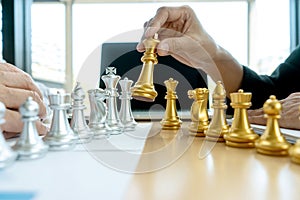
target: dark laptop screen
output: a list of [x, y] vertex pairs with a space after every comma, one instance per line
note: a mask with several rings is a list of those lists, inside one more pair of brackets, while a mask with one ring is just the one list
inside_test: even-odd
[[[177, 103], [177, 109], [180, 111], [190, 110], [193, 100], [188, 98], [187, 91], [193, 89], [207, 87], [207, 79], [205, 74], [200, 70], [190, 67], [179, 62], [170, 56], [158, 56], [158, 64], [156, 64], [154, 68], [153, 81], [155, 88], [155, 90], [159, 93], [154, 102], [145, 102], [132, 99], [131, 106], [133, 111], [137, 111], [160, 110], [165, 109], [166, 103], [165, 94], [166, 96], [166, 89], [164, 83], [165, 80], [172, 78], [179, 82], [176, 89], [178, 98]], [[104, 75], [106, 67], [112, 66], [117, 69], [117, 74], [123, 79], [126, 77], [134, 82], [133, 85], [137, 80], [141, 71], [143, 63], [141, 61], [142, 53], [136, 51], [136, 47], [137, 43], [105, 43], [102, 45], [101, 66], [101, 75]], [[102, 80], [100, 80], [100, 88], [106, 88]], [[120, 85], [117, 92], [121, 93]]]

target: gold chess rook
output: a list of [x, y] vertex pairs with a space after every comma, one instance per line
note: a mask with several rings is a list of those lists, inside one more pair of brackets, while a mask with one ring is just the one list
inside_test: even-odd
[[283, 156], [288, 155], [288, 150], [290, 146], [290, 143], [288, 143], [282, 134], [279, 125], [278, 120], [280, 117], [280, 113], [282, 109], [281, 103], [278, 101], [274, 95], [271, 95], [269, 99], [264, 103], [263, 108], [265, 115], [267, 119], [266, 129], [262, 136], [255, 142], [255, 144], [257, 152], [268, 155]]
[[[294, 145], [289, 149], [289, 154], [291, 158], [291, 161], [295, 163], [300, 164], [300, 139], [298, 139]], [[300, 111], [300, 106], [299, 109]]]
[[169, 80], [164, 81], [165, 87], [166, 85], [167, 90], [165, 98], [167, 100], [165, 113], [164, 117], [161, 121], [162, 129], [165, 130], [176, 130], [180, 128], [182, 123], [182, 122], [179, 118], [177, 112], [176, 103], [176, 99], [178, 98], [175, 91], [178, 83], [178, 81], [174, 80], [172, 79], [174, 78], [170, 78]]
[[156, 47], [159, 42], [157, 34], [155, 34], [154, 38], [149, 38], [144, 40], [143, 43], [146, 49], [143, 56], [141, 59], [142, 63], [143, 61], [143, 66], [139, 77], [137, 81], [131, 90], [133, 98], [138, 100], [150, 102], [153, 102], [157, 96], [157, 92], [155, 90], [153, 83], [153, 79], [154, 65], [158, 63], [156, 52]]
[[251, 106], [251, 100], [252, 94], [250, 93], [245, 93], [241, 88], [238, 92], [230, 94], [231, 100], [231, 104], [230, 104], [234, 109], [234, 114], [232, 124], [227, 134], [224, 134], [224, 138], [226, 142], [226, 145], [234, 147], [251, 148], [255, 146], [255, 140], [259, 137], [250, 126], [248, 119], [247, 109]]
[[208, 96], [209, 92], [207, 88], [197, 88], [193, 90], [188, 90], [188, 96], [190, 99], [194, 99], [194, 102], [192, 103], [191, 110], [191, 122], [188, 128], [191, 135], [199, 136], [201, 137], [205, 136], [204, 131], [208, 128], [209, 122], [209, 120], [207, 108]]

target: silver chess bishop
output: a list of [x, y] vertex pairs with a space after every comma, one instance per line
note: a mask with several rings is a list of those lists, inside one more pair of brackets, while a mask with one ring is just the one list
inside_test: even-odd
[[52, 123], [51, 124], [50, 130], [44, 138], [44, 141], [50, 146], [50, 150], [67, 150], [71, 149], [75, 147], [75, 136], [70, 126], [67, 115], [67, 110], [70, 109], [71, 105], [71, 101], [70, 94], [64, 94], [56, 93], [58, 94], [53, 94], [49, 95], [49, 99], [50, 107], [53, 111]]
[[101, 138], [104, 136], [109, 136], [110, 129], [107, 125], [106, 123], [107, 111], [107, 107], [105, 102], [103, 101], [109, 97], [109, 92], [100, 88], [96, 88], [98, 89], [94, 89], [88, 90], [90, 106], [90, 113], [88, 126], [94, 133], [94, 139]]
[[123, 129], [123, 125], [120, 120], [118, 112], [116, 98], [119, 96], [116, 88], [119, 80], [120, 80], [120, 76], [116, 75], [115, 76], [116, 70], [116, 68], [112, 67], [108, 67], [106, 70], [106, 75], [104, 75], [100, 78], [104, 81], [106, 87], [106, 91], [110, 92], [109, 93], [109, 96], [106, 101], [108, 111], [106, 119], [106, 123], [111, 130], [111, 134], [118, 134], [122, 133]]
[[79, 82], [78, 81], [71, 95], [72, 101], [73, 99], [72, 110], [72, 116], [70, 124], [73, 131], [78, 140], [77, 139], [77, 143], [86, 143], [91, 141], [93, 137], [94, 133], [92, 132], [87, 124], [86, 119], [85, 121], [84, 111], [86, 108], [85, 104], [84, 106], [85, 93], [82, 88]]
[[48, 151], [49, 146], [44, 143], [37, 130], [35, 122], [39, 119], [38, 115], [39, 111], [39, 107], [37, 103], [31, 98], [33, 97], [28, 97], [24, 104], [20, 105], [19, 111], [22, 117], [22, 121], [24, 122], [23, 129], [21, 133], [20, 137], [16, 143], [13, 147], [13, 148], [18, 154], [18, 159], [35, 159], [40, 158], [45, 156]]
[[128, 80], [128, 79], [126, 76], [124, 79], [119, 81], [120, 86], [122, 91], [120, 97], [119, 97], [121, 101], [121, 106], [120, 110], [119, 115], [121, 121], [124, 126], [124, 129], [129, 131], [130, 130], [134, 130], [137, 124], [133, 116], [131, 106], [131, 98], [132, 100], [131, 91], [131, 86], [133, 82], [132, 80]]
[[[14, 152], [6, 141], [3, 135], [1, 128], [0, 129], [0, 170], [9, 166], [16, 160], [17, 154]], [[3, 103], [1, 101], [0, 104], [0, 125], [5, 123], [5, 118], [4, 120], [5, 112], [5, 107]]]

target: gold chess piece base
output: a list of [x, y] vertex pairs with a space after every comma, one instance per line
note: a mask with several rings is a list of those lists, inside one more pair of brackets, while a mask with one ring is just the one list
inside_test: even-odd
[[165, 130], [176, 130], [180, 129], [182, 122], [180, 119], [175, 119], [177, 120], [163, 120], [160, 122], [162, 126], [162, 129]]
[[205, 133], [204, 135], [205, 130], [207, 130], [209, 124], [208, 122], [203, 124], [202, 122], [200, 125], [200, 122], [191, 122], [188, 128], [189, 130], [190, 135], [196, 136], [199, 137], [205, 137]]
[[228, 132], [229, 127], [227, 126], [223, 128], [221, 129], [223, 130], [214, 129], [210, 129], [210, 131], [205, 131], [204, 134], [206, 135], [206, 139], [209, 141], [224, 142], [225, 142], [224, 135], [225, 134], [229, 133]]
[[226, 145], [233, 147], [244, 148], [251, 148], [255, 147], [255, 140], [258, 139], [259, 136], [255, 134], [251, 127], [248, 131], [251, 133], [248, 133], [235, 131], [231, 133], [230, 132], [224, 135], [224, 139], [226, 140]]
[[272, 141], [269, 141], [264, 138], [265, 139], [260, 139], [264, 136], [260, 136], [262, 137], [256, 141], [255, 144], [257, 152], [262, 154], [278, 156], [284, 156], [288, 155], [288, 151], [290, 147], [290, 144], [283, 139], [280, 141], [276, 140]]
[[134, 99], [147, 102], [153, 102], [157, 96], [158, 95], [154, 88], [154, 86], [146, 83], [144, 84], [138, 83], [137, 82], [132, 90], [132, 94], [134, 98]]

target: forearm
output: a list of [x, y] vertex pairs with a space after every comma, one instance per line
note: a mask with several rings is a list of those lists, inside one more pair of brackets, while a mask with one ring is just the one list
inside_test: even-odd
[[230, 93], [235, 92], [240, 88], [243, 77], [243, 69], [242, 67], [233, 56], [224, 49], [221, 47], [219, 47], [216, 54], [213, 58], [213, 60], [217, 67], [219, 71], [223, 81], [228, 98]]

